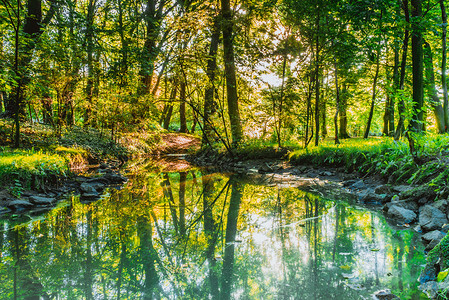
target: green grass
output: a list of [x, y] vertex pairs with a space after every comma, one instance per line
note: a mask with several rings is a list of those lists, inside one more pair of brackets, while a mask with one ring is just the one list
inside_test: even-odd
[[341, 145], [335, 145], [329, 140], [316, 147], [312, 146], [307, 149], [293, 150], [289, 155], [289, 160], [294, 164], [310, 164], [318, 166], [325, 166], [342, 167], [347, 171], [358, 171], [364, 174], [377, 174], [385, 177], [391, 183], [425, 184], [430, 186], [434, 186], [436, 190], [448, 189], [449, 183], [449, 172], [446, 167], [449, 160], [449, 135], [414, 135], [416, 151], [415, 159], [410, 152], [408, 141], [404, 139], [397, 142], [388, 137], [364, 139], [353, 139], [343, 140]]
[[61, 178], [66, 177], [69, 173], [68, 163], [67, 159], [60, 155], [55, 153], [45, 153], [40, 151], [30, 150], [13, 150], [6, 148], [0, 148], [0, 181], [3, 186], [12, 186], [13, 191], [16, 190], [16, 195], [20, 188], [30, 188], [39, 189], [43, 188], [48, 184], [54, 184]]

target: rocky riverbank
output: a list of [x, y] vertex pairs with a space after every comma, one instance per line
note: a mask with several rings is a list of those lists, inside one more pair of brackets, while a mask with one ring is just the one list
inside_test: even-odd
[[226, 172], [233, 172], [247, 176], [256, 182], [269, 185], [273, 184], [297, 187], [312, 192], [318, 193], [326, 197], [337, 199], [345, 198], [360, 204], [382, 210], [391, 225], [397, 227], [412, 230], [420, 234], [427, 253], [435, 253], [430, 258], [419, 279], [423, 291], [432, 299], [446, 293], [449, 287], [449, 279], [441, 281], [441, 274], [447, 274], [449, 265], [445, 256], [449, 257], [449, 247], [443, 246], [445, 239], [449, 246], [449, 238], [445, 238], [449, 229], [449, 202], [446, 189], [425, 182], [418, 184], [391, 184], [391, 178], [374, 174], [365, 174], [342, 167], [322, 167], [314, 165], [297, 165], [282, 159], [261, 159], [240, 161], [226, 156], [202, 155], [195, 157], [190, 157], [191, 161]]
[[127, 178], [121, 175], [118, 166], [104, 163], [102, 163], [92, 168], [84, 175], [74, 175], [67, 179], [60, 179], [56, 184], [48, 186], [39, 190], [27, 190], [21, 191], [19, 197], [11, 195], [8, 189], [0, 190], [0, 215], [11, 213], [17, 214], [30, 213], [39, 213], [50, 210], [55, 207], [59, 201], [64, 200], [71, 195], [80, 195], [81, 201], [89, 202], [94, 201], [100, 198], [105, 189], [112, 187], [119, 187], [128, 180]]

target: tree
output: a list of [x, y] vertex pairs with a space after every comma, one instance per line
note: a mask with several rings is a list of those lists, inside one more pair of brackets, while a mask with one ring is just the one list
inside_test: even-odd
[[409, 129], [416, 132], [421, 132], [423, 128], [423, 103], [424, 91], [423, 68], [423, 52], [422, 31], [423, 29], [421, 24], [422, 20], [422, 5], [421, 0], [411, 0], [412, 10], [412, 16], [413, 20], [412, 25], [412, 50], [413, 72], [413, 110], [412, 117], [410, 121]]
[[221, 3], [222, 25], [223, 43], [223, 58], [225, 66], [226, 87], [227, 97], [228, 111], [231, 129], [232, 139], [232, 145], [237, 148], [243, 137], [238, 98], [236, 73], [234, 48], [233, 39], [233, 16], [230, 4], [230, 0], [222, 0]]

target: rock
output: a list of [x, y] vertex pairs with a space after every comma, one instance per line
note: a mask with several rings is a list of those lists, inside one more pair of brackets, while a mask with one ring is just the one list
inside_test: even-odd
[[427, 281], [423, 283], [419, 286], [419, 289], [423, 291], [429, 298], [430, 299], [434, 299], [437, 297], [439, 289], [439, 285], [436, 281], [432, 280], [433, 281]]
[[428, 252], [430, 251], [438, 245], [438, 243], [442, 240], [440, 239], [433, 239], [435, 240], [431, 240], [427, 246], [426, 245], [425, 251]]
[[418, 225], [414, 227], [413, 230], [419, 233], [422, 233], [422, 229], [420, 225]]
[[383, 195], [376, 194], [372, 192], [374, 190], [370, 189], [369, 192], [365, 193], [364, 194], [361, 199], [360, 201], [365, 204], [381, 204], [387, 202], [386, 200], [386, 196], [385, 194]]
[[98, 192], [94, 191], [94, 192], [87, 193], [83, 193], [81, 194], [81, 198], [88, 199], [90, 199], [99, 198], [100, 194]]
[[273, 169], [268, 166], [264, 165], [266, 166], [263, 166], [259, 167], [258, 171], [260, 174], [269, 173], [273, 172]]
[[443, 225], [447, 223], [448, 221], [445, 214], [443, 213], [438, 209], [430, 205], [426, 205], [422, 207], [421, 207], [419, 211], [419, 223], [424, 231], [431, 231], [437, 229], [441, 229]]
[[417, 202], [421, 205], [425, 204], [430, 201], [435, 199], [436, 195], [436, 193], [433, 187], [427, 186], [419, 186], [412, 189], [410, 189], [400, 193], [400, 195], [401, 199], [405, 199], [412, 200]]
[[113, 184], [120, 184], [126, 182], [127, 180], [126, 178], [118, 174], [112, 173], [107, 173], [106, 175], [105, 173], [104, 179], [108, 181]]
[[389, 289], [384, 289], [386, 290], [377, 291], [379, 292], [374, 293], [373, 298], [375, 300], [387, 300], [400, 299], [400, 298], [393, 294], [391, 292]]
[[440, 241], [445, 235], [445, 234], [438, 230], [434, 230], [434, 231], [429, 232], [425, 234], [421, 237], [423, 241], [428, 242], [433, 241], [431, 240], [436, 240]]
[[379, 195], [383, 194], [390, 195], [388, 194], [393, 194], [393, 191], [390, 185], [379, 185], [381, 186], [377, 186], [374, 190], [374, 194], [375, 193]]
[[417, 216], [413, 211], [396, 205], [392, 205], [388, 210], [387, 214], [391, 217], [400, 221], [404, 223], [409, 223], [413, 222], [416, 218]]
[[360, 181], [357, 181], [349, 187], [352, 189], [361, 189], [366, 188], [366, 185], [363, 180], [358, 180]]
[[417, 211], [418, 213], [418, 207], [417, 203], [408, 201], [391, 201], [393, 202], [386, 203], [383, 209], [384, 211], [388, 211], [390, 207], [395, 206], [393, 205], [398, 206], [406, 209], [411, 210], [416, 213]]
[[406, 185], [393, 185], [392, 187], [391, 185], [392, 192], [396, 193], [400, 193], [400, 194], [408, 191], [413, 189], [414, 187]]
[[57, 200], [54, 198], [44, 197], [38, 196], [30, 196], [29, 199], [33, 204], [40, 205], [51, 205]]
[[327, 171], [322, 171], [324, 172], [320, 172], [319, 175], [322, 176], [333, 176], [334, 174], [334, 173]]
[[439, 200], [431, 204], [432, 206], [436, 208], [442, 212], [446, 212], [447, 208], [448, 202], [447, 200]]
[[9, 212], [10, 212], [10, 209], [9, 209], [5, 207], [0, 207], [0, 216]]
[[345, 180], [343, 183], [343, 186], [346, 187], [350, 187], [354, 185], [358, 180], [350, 179], [349, 180]]
[[19, 199], [15, 199], [8, 202], [8, 203], [6, 206], [11, 209], [14, 210], [28, 209], [34, 206], [30, 201], [26, 200]]
[[80, 184], [80, 189], [83, 194], [87, 193], [91, 193], [96, 192], [96, 190], [93, 184], [89, 183], [85, 183], [87, 182]]

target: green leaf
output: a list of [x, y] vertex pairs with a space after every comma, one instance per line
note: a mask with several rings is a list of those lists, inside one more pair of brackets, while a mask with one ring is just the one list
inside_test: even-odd
[[446, 270], [439, 272], [437, 277], [437, 281], [440, 282], [444, 281], [447, 276], [449, 273], [449, 269], [446, 269]]

